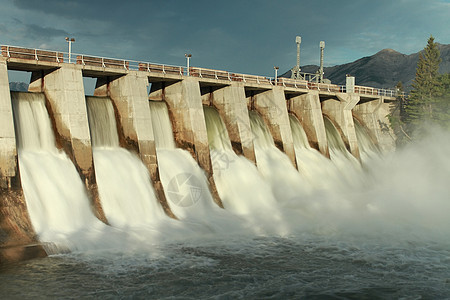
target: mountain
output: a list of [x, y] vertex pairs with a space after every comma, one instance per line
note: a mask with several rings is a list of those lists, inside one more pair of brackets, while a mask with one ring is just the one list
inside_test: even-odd
[[[391, 49], [384, 49], [373, 55], [359, 59], [350, 63], [324, 68], [324, 72], [325, 78], [330, 79], [332, 83], [341, 85], [345, 84], [346, 73], [355, 76], [356, 85], [368, 86], [379, 88], [393, 88], [400, 80], [408, 92], [411, 88], [411, 83], [415, 77], [415, 73], [420, 52], [408, 55], [400, 53]], [[441, 55], [442, 61], [439, 68], [440, 73], [450, 73], [450, 44], [444, 45], [438, 44]], [[301, 67], [302, 72], [310, 73], [314, 73], [318, 70], [318, 66], [310, 65]], [[291, 77], [291, 70], [285, 73], [280, 77]]]
[[24, 92], [28, 91], [28, 84], [23, 82], [10, 82], [9, 85], [11, 91], [24, 91]]

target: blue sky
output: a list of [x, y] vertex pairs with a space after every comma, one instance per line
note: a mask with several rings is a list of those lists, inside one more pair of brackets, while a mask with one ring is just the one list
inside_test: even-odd
[[184, 52], [192, 53], [191, 65], [251, 74], [273, 76], [273, 66], [279, 66], [282, 73], [296, 64], [296, 52], [295, 35], [302, 36], [301, 64], [319, 64], [319, 41], [325, 40], [325, 65], [330, 66], [350, 62], [365, 56], [372, 55], [384, 48], [390, 48], [406, 54], [414, 53], [424, 48], [427, 38], [432, 34], [440, 44], [450, 44], [450, 0], [318, 0], [314, 1], [292, 0], [231, 0], [225, 1], [203, 0], [150, 0], [146, 1], [102, 0], [0, 0], [0, 44], [67, 51], [65, 36], [75, 37], [72, 51], [77, 53], [179, 65], [185, 65]]

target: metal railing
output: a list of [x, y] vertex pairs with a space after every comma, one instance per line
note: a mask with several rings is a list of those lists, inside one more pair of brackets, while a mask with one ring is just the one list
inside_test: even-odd
[[154, 72], [166, 74], [171, 74], [186, 75], [184, 67], [164, 64], [150, 63], [139, 61], [127, 60], [80, 54], [46, 50], [17, 47], [16, 46], [2, 45], [1, 48], [1, 54], [5, 57], [41, 61], [57, 63], [66, 63], [79, 64], [85, 66], [90, 66], [106, 68]]
[[[406, 92], [400, 92], [399, 90], [387, 89], [383, 89], [370, 87], [360, 86], [354, 86], [354, 90], [353, 92], [363, 95], [393, 97], [403, 96], [402, 97], [406, 96]], [[343, 86], [343, 88], [342, 92], [347, 92], [345, 86]]]
[[[179, 66], [110, 58], [73, 53], [19, 47], [6, 45], [1, 45], [1, 55], [8, 58], [13, 58], [58, 63], [70, 63], [82, 65], [86, 67], [90, 66], [95, 67], [121, 69], [125, 71], [129, 70], [144, 71], [151, 73], [178, 75], [220, 80], [243, 82], [249, 84], [280, 86], [291, 88], [311, 90], [316, 90], [326, 92], [346, 92], [346, 86], [316, 82], [318, 74], [305, 73], [301, 73], [303, 79], [295, 79], [280, 77], [276, 78], [257, 75], [244, 74], [212, 69], [193, 67], [189, 67], [189, 71], [184, 67]], [[370, 87], [358, 86], [354, 86], [354, 92], [363, 95], [396, 97], [397, 96], [405, 96], [405, 94], [391, 89], [381, 89]]]

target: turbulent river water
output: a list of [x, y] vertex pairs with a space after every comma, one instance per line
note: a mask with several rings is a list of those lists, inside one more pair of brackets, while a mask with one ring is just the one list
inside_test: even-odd
[[[18, 263], [0, 268], [0, 295], [1, 299], [46, 298], [65, 298], [248, 299], [299, 299], [449, 299], [450, 293], [450, 134], [434, 128], [424, 140], [382, 156], [370, 146], [365, 148], [362, 164], [357, 163], [343, 150], [332, 149], [332, 160], [326, 159], [306, 144], [299, 121], [291, 117], [299, 173], [289, 165], [287, 157], [274, 147], [258, 114], [251, 115], [258, 167], [231, 152], [218, 115], [205, 109], [217, 189], [224, 203], [225, 211], [216, 207], [209, 192], [203, 188], [206, 178], [187, 152], [175, 148], [166, 108], [160, 104], [152, 108], [152, 112], [162, 118], [154, 125], [161, 177], [169, 203], [179, 220], [167, 219], [155, 205], [151, 189], [137, 194], [136, 188], [145, 184], [135, 180], [127, 181], [129, 193], [120, 193], [122, 198], [108, 199], [111, 209], [105, 212], [116, 222], [109, 227], [91, 218], [83, 203], [88, 199], [77, 192], [83, 185], [76, 182], [64, 156], [55, 149], [51, 141], [31, 147], [25, 142], [19, 145], [19, 161], [25, 169], [23, 174], [34, 174], [37, 169], [47, 170], [49, 164], [59, 177], [60, 188], [50, 194], [38, 193], [46, 183], [37, 178], [22, 178], [25, 194], [37, 193], [27, 198], [37, 200], [32, 221], [42, 241], [47, 243], [54, 254], [46, 258]], [[27, 118], [46, 120], [42, 100], [22, 99], [21, 108], [15, 107], [15, 115], [28, 113]], [[134, 159], [118, 158], [100, 147], [93, 155], [105, 167], [122, 163], [140, 165]], [[16, 116], [16, 130], [24, 130], [27, 124], [17, 123], [21, 116]], [[331, 122], [327, 127], [327, 135], [337, 136]], [[129, 209], [121, 211], [118, 207], [125, 201]], [[368, 145], [366, 141], [359, 135], [359, 145]], [[213, 136], [220, 137], [221, 141], [211, 142]], [[66, 201], [80, 203], [66, 207]], [[82, 218], [83, 222], [76, 222], [72, 217]], [[49, 219], [41, 215], [48, 210]], [[100, 197], [113, 197], [106, 192]], [[104, 185], [115, 185], [105, 180]], [[54, 212], [55, 202], [60, 204]]]

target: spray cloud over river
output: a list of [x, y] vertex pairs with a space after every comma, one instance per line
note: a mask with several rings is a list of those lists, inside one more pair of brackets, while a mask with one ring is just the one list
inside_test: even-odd
[[[416, 297], [447, 298], [450, 293], [450, 200], [450, 133], [435, 129], [424, 139], [392, 153], [380, 155], [368, 148], [362, 167], [342, 149], [333, 124], [326, 124], [327, 134], [337, 141], [331, 148], [332, 159], [328, 160], [305, 143], [300, 123], [291, 117], [298, 171], [290, 164], [289, 159], [274, 146], [270, 135], [258, 115], [250, 114], [254, 137], [257, 165], [233, 153], [217, 112], [205, 110], [217, 188], [226, 210], [219, 209], [213, 202], [204, 174], [188, 152], [175, 148], [165, 103], [151, 104], [152, 116], [156, 113], [161, 119], [154, 125], [161, 178], [169, 203], [178, 220], [168, 220], [158, 205], [145, 171], [130, 180], [123, 195], [114, 205], [130, 205], [130, 210], [104, 209], [112, 226], [105, 226], [92, 215], [83, 185], [67, 157], [56, 149], [42, 100], [36, 101], [18, 93], [14, 108], [16, 129], [20, 134], [19, 159], [25, 196], [33, 224], [42, 241], [54, 243], [72, 249], [71, 253], [60, 253], [45, 259], [23, 263], [0, 273], [0, 295], [73, 297], [119, 297], [244, 298], [332, 297], [339, 298], [387, 298]], [[116, 167], [108, 171], [98, 170], [99, 186], [113, 179], [112, 171], [120, 175], [120, 163], [127, 164], [126, 171], [139, 164], [130, 153], [119, 159], [94, 144], [95, 167], [106, 168], [108, 163]], [[173, 179], [181, 180], [181, 173], [195, 176], [195, 181], [185, 180], [191, 187], [186, 190], [181, 189], [181, 181], [174, 187]], [[24, 135], [38, 129], [31, 136], [42, 140], [32, 148]], [[191, 205], [184, 205], [177, 196], [186, 196], [189, 191]], [[101, 191], [102, 201], [112, 201], [113, 196]], [[107, 151], [125, 151], [111, 144]], [[25, 280], [29, 285], [21, 289], [17, 282]], [[210, 142], [213, 137], [220, 138], [220, 142]], [[37, 120], [33, 125], [25, 125], [30, 120]], [[44, 182], [44, 178], [52, 179], [52, 184]], [[39, 171], [48, 175], [34, 176]]]

